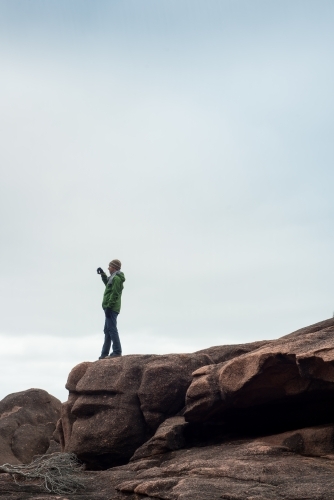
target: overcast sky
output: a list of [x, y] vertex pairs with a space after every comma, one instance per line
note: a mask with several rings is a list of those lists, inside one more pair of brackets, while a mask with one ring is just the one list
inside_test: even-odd
[[118, 323], [124, 354], [189, 352], [215, 345], [275, 338], [332, 316], [334, 308], [333, 264], [334, 166], [333, 33], [334, 1], [327, 0], [32, 0], [0, 0], [0, 34], [1, 234], [0, 397], [32, 387], [43, 388], [64, 401], [67, 396], [64, 386], [69, 370], [80, 361], [98, 359], [103, 341], [102, 283], [95, 270], [99, 266], [107, 270], [109, 260], [119, 258], [126, 278], [121, 312]]

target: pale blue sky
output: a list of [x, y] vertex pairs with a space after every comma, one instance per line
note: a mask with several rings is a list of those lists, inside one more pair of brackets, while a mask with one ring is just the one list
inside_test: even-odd
[[[100, 1], [0, 0], [0, 59], [1, 207], [0, 288], [2, 309], [0, 319], [2, 396], [35, 385], [65, 399], [64, 384], [68, 370], [79, 361], [96, 359], [101, 349], [103, 318], [100, 306], [104, 288], [94, 270], [115, 258], [121, 258], [126, 279], [123, 306], [119, 321], [124, 353], [191, 351], [219, 344], [243, 342], [276, 337], [331, 316], [334, 310], [333, 275], [333, 126], [334, 106], [333, 33], [334, 5], [332, 1], [166, 0]], [[13, 376], [18, 362], [26, 374], [25, 379]]]

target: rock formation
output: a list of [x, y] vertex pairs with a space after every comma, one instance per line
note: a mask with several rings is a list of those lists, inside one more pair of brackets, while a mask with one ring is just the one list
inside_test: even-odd
[[304, 456], [293, 453], [283, 446], [272, 445], [254, 440], [234, 440], [215, 445], [186, 448], [132, 462], [126, 465], [99, 472], [90, 471], [86, 473], [89, 478], [86, 491], [78, 494], [64, 496], [44, 494], [35, 486], [18, 486], [5, 474], [0, 474], [0, 498], [7, 500], [47, 500], [53, 498], [59, 500], [177, 500], [334, 500], [334, 461], [330, 459]]
[[63, 406], [59, 431], [64, 451], [74, 453], [92, 469], [101, 469], [126, 463], [137, 449], [153, 436], [158, 427], [168, 418], [178, 415], [184, 409], [186, 392], [192, 380], [192, 373], [200, 367], [227, 360], [255, 349], [264, 344], [255, 342], [247, 345], [217, 347], [191, 354], [151, 355], [134, 355], [111, 359], [106, 359], [91, 363], [86, 362], [76, 366], [70, 373], [66, 387], [69, 391], [69, 400]]
[[[218, 346], [191, 354], [133, 356], [82, 363], [74, 368], [68, 377], [69, 400], [63, 405], [58, 430], [63, 449], [75, 453], [87, 464], [89, 481], [85, 492], [67, 497], [57, 497], [58, 500], [136, 500], [140, 499], [186, 500], [334, 500], [334, 319], [330, 319], [273, 341], [261, 342], [239, 346]], [[54, 495], [44, 496], [36, 486], [19, 487], [5, 474], [0, 474], [0, 497], [13, 500], [35, 499], [44, 500]]]
[[60, 416], [61, 402], [57, 399], [49, 394], [45, 391], [38, 389], [32, 389], [25, 391], [11, 394], [4, 398], [0, 403], [0, 465], [7, 463], [14, 465], [21, 463], [29, 463], [35, 455], [46, 453], [50, 446], [55, 450], [57, 446], [52, 438], [58, 420]]
[[203, 367], [193, 373], [193, 380], [187, 392], [185, 417], [188, 422], [217, 422], [237, 431], [244, 430], [260, 433], [277, 432], [327, 423], [334, 421], [334, 320], [330, 320], [300, 331], [269, 343], [254, 351], [225, 362]]

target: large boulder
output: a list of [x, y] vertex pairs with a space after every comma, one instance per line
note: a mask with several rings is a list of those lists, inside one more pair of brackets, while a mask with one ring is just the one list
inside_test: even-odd
[[330, 319], [271, 342], [255, 350], [225, 362], [203, 367], [194, 372], [192, 382], [187, 392], [185, 417], [188, 422], [202, 424], [206, 422], [225, 424], [227, 428], [242, 432], [273, 433], [334, 422], [334, 319]]
[[11, 394], [4, 398], [0, 403], [0, 465], [7, 463], [14, 465], [22, 463], [29, 463], [35, 455], [44, 454], [48, 449], [60, 415], [61, 407], [60, 401], [43, 390], [37, 389], [30, 389], [25, 391]]
[[201, 367], [233, 358], [260, 347], [264, 342], [235, 346], [219, 346], [191, 354], [149, 355], [132, 355], [109, 359], [104, 359], [93, 363], [85, 362], [78, 365], [71, 371], [66, 386], [69, 391], [69, 398], [62, 408], [62, 416], [58, 428], [64, 452], [73, 452], [91, 468], [96, 469], [105, 468], [126, 463], [140, 446], [152, 437], [160, 425], [168, 418], [181, 414], [185, 404], [185, 395], [192, 378], [192, 373]]

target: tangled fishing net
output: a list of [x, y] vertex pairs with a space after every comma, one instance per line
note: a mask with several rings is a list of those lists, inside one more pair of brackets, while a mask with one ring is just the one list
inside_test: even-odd
[[58, 452], [48, 455], [44, 455], [37, 458], [29, 464], [17, 465], [3, 464], [0, 468], [1, 471], [8, 473], [12, 476], [17, 484], [22, 485], [31, 482], [45, 488], [46, 491], [59, 494], [69, 494], [74, 493], [81, 489], [85, 488], [85, 479], [82, 473], [85, 467], [80, 464], [75, 454]]

